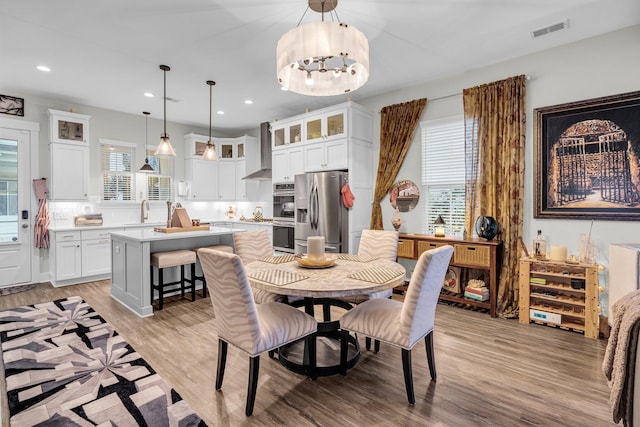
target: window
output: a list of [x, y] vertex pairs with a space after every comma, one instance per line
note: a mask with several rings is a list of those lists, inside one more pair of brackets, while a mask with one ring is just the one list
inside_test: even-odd
[[172, 199], [173, 177], [173, 157], [168, 157], [162, 156], [160, 157], [154, 156], [155, 147], [148, 147], [146, 154], [150, 164], [153, 168], [155, 173], [145, 174], [147, 180], [146, 184], [147, 188], [147, 200], [152, 201], [164, 201]]
[[440, 214], [446, 223], [446, 234], [453, 236], [462, 236], [464, 227], [465, 211], [465, 154], [464, 121], [462, 115], [450, 118], [429, 121], [421, 123], [422, 135], [422, 193], [425, 201], [424, 206], [424, 216], [426, 222], [422, 224], [423, 234], [433, 234], [435, 221]]
[[[18, 210], [17, 205], [18, 186], [16, 180], [0, 179], [0, 217], [17, 217]], [[1, 218], [0, 222], [2, 222]]]
[[113, 141], [102, 139], [98, 141], [101, 145], [100, 153], [101, 157], [101, 165], [103, 181], [102, 186], [102, 200], [107, 201], [128, 201], [135, 200], [135, 182], [133, 169], [135, 162], [135, 144], [125, 142]]

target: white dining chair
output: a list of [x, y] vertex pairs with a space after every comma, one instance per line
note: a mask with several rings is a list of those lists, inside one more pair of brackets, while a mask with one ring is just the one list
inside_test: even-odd
[[[358, 255], [365, 257], [370, 257], [389, 260], [395, 262], [397, 259], [397, 255], [399, 232], [395, 231], [366, 229], [362, 230], [358, 253]], [[358, 304], [371, 299], [388, 298], [392, 297], [393, 289], [376, 292], [368, 295], [362, 295], [353, 297], [348, 301], [354, 304]], [[370, 351], [371, 345], [371, 338], [366, 337], [365, 348]], [[376, 340], [374, 344], [374, 351], [378, 353], [380, 346], [380, 342]]]
[[422, 253], [416, 264], [403, 302], [390, 299], [372, 299], [361, 304], [344, 314], [340, 320], [341, 334], [341, 373], [345, 376], [349, 333], [360, 334], [402, 348], [402, 360], [407, 397], [410, 404], [415, 404], [411, 358], [411, 350], [421, 338], [425, 338], [427, 360], [432, 380], [436, 380], [436, 373], [433, 340], [435, 313], [440, 290], [454, 249], [448, 244]]
[[204, 248], [199, 250], [198, 254], [207, 283], [211, 289], [209, 293], [213, 305], [217, 323], [218, 343], [218, 358], [215, 390], [220, 390], [223, 382], [228, 344], [235, 346], [249, 355], [249, 378], [245, 413], [249, 417], [253, 412], [259, 374], [260, 353], [270, 352], [284, 345], [306, 338], [309, 361], [307, 370], [310, 377], [315, 378], [316, 366], [316, 341], [317, 321], [307, 314], [288, 305], [275, 302], [255, 303], [242, 261], [238, 255]]
[[[238, 232], [233, 234], [233, 238], [235, 251], [245, 265], [251, 262], [268, 257], [273, 256], [273, 248], [267, 230], [259, 230], [248, 232]], [[252, 288], [253, 295], [256, 303], [260, 304], [266, 302], [277, 302], [288, 303], [287, 296], [269, 292], [256, 288]]]

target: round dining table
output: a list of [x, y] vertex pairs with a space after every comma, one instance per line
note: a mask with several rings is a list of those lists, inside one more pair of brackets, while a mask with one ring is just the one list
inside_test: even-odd
[[[323, 305], [323, 320], [318, 323], [318, 339], [316, 345], [316, 369], [311, 373], [308, 363], [308, 353], [303, 340], [278, 349], [280, 363], [291, 370], [310, 377], [333, 375], [340, 372], [340, 338], [339, 319], [331, 320], [331, 307], [337, 307], [347, 310], [352, 308], [351, 297], [355, 301], [356, 297], [390, 289], [404, 283], [406, 272], [401, 264], [387, 260], [350, 254], [328, 254], [322, 266], [306, 267], [309, 263], [295, 255], [283, 255], [264, 258], [245, 265], [245, 270], [251, 286], [266, 291], [288, 296], [291, 304], [295, 306], [304, 306], [307, 313], [313, 316], [315, 305]], [[346, 370], [351, 368], [359, 361], [360, 350], [356, 336], [350, 335]]]

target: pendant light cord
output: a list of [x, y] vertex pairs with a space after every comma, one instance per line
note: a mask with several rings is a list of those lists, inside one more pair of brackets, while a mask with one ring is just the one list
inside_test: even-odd
[[164, 136], [166, 137], [166, 92], [166, 69], [163, 69], [164, 73], [163, 72], [164, 78], [164, 94], [163, 98], [164, 104]]
[[209, 125], [209, 143], [211, 143], [212, 131], [212, 89], [215, 84], [217, 84], [213, 81], [210, 80], [206, 82], [210, 87], [210, 111], [209, 120], [210, 118]]

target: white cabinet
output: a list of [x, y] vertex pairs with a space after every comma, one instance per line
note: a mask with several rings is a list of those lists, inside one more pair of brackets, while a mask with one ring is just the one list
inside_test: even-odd
[[88, 230], [81, 232], [82, 238], [82, 270], [82, 276], [87, 277], [99, 275], [110, 274], [111, 270], [111, 245], [109, 232], [114, 230], [107, 231], [105, 230]]
[[88, 146], [90, 140], [89, 135], [89, 121], [91, 116], [75, 113], [51, 109], [49, 109], [50, 125], [50, 136], [49, 141], [56, 143], [66, 143], [83, 144]]
[[286, 145], [296, 144], [302, 142], [304, 138], [303, 133], [303, 121], [300, 119], [298, 120], [282, 122], [282, 123], [275, 122], [271, 124], [272, 138], [272, 144], [273, 148], [280, 147]]
[[248, 200], [247, 189], [247, 182], [241, 178], [247, 175], [246, 170], [246, 162], [243, 160], [241, 160], [236, 163], [235, 174], [235, 194], [235, 200], [240, 201]]
[[185, 173], [190, 183], [190, 189], [188, 198], [191, 200], [219, 200], [218, 162], [198, 159], [189, 159], [185, 161]]
[[[371, 203], [373, 199], [373, 179], [375, 175], [373, 153], [373, 115], [363, 107], [353, 102], [347, 102], [285, 119], [271, 124], [273, 145], [272, 162], [273, 182], [290, 182], [296, 174], [332, 170], [346, 170], [349, 174], [349, 185], [357, 201], [349, 211], [349, 247], [356, 251], [361, 230], [369, 228], [371, 214]], [[300, 143], [288, 141], [286, 136], [291, 134], [291, 128], [303, 123]]]
[[305, 142], [322, 141], [347, 137], [347, 108], [339, 108], [339, 109], [321, 113], [315, 115], [311, 114], [304, 120], [305, 128]]
[[110, 232], [121, 231], [120, 227], [105, 229], [58, 231], [51, 231], [51, 247], [50, 251], [51, 281], [54, 286], [61, 286], [108, 278], [111, 273], [111, 249]]
[[73, 279], [78, 278], [82, 275], [82, 269], [81, 262], [82, 258], [81, 253], [81, 240], [75, 241], [67, 241], [57, 242], [55, 246], [56, 255], [55, 258], [55, 280], [58, 281]]
[[234, 138], [212, 138], [218, 157], [217, 161], [202, 160], [201, 155], [208, 137], [201, 135], [190, 133], [185, 135], [185, 177], [189, 182], [189, 189], [188, 200], [217, 201], [253, 200], [257, 195], [257, 191], [247, 192], [247, 183], [241, 180], [246, 174], [247, 151], [257, 158], [249, 160], [259, 162], [259, 154], [256, 150], [257, 146], [257, 138], [249, 136], [245, 136]]
[[219, 164], [218, 177], [219, 177], [218, 200], [232, 201], [236, 199], [236, 162], [234, 161], [220, 160]]
[[88, 195], [89, 157], [89, 147], [85, 146], [55, 143], [49, 144], [50, 152], [50, 194], [51, 200], [86, 200]]
[[91, 116], [57, 110], [49, 109], [50, 127], [50, 145], [50, 178], [49, 187], [51, 200], [86, 200], [88, 195], [89, 171], [89, 120]]
[[346, 139], [340, 139], [325, 142], [309, 143], [304, 144], [305, 171], [310, 172], [329, 170], [340, 170], [348, 168], [348, 145]]
[[288, 147], [273, 152], [272, 159], [272, 182], [293, 182], [295, 174], [299, 174], [304, 173], [303, 151], [301, 147]]

